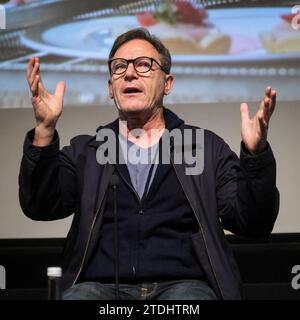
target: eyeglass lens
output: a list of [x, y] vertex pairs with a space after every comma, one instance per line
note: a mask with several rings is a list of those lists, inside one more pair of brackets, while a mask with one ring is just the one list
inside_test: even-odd
[[136, 72], [141, 73], [145, 73], [149, 71], [151, 69], [152, 65], [152, 59], [148, 57], [137, 57], [139, 58], [127, 60], [122, 58], [119, 58], [112, 60], [111, 65], [111, 70], [113, 74], [121, 74], [125, 72], [127, 70], [129, 63], [133, 63], [134, 69], [135, 67]]

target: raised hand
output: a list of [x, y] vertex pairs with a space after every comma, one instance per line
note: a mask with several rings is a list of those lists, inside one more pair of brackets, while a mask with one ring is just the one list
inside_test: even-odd
[[257, 154], [261, 152], [266, 148], [269, 123], [272, 114], [275, 108], [276, 102], [276, 93], [270, 86], [265, 89], [265, 95], [261, 102], [259, 109], [254, 117], [250, 119], [248, 107], [247, 103], [242, 103], [240, 107], [241, 115], [241, 129], [242, 139], [245, 145], [249, 152], [253, 154]]
[[65, 82], [58, 82], [55, 91], [53, 95], [47, 92], [44, 86], [41, 78], [39, 58], [34, 57], [30, 59], [28, 63], [27, 74], [27, 81], [30, 89], [31, 95], [31, 99], [35, 115], [36, 121], [36, 128], [35, 135], [34, 144], [41, 145], [46, 145], [50, 143], [52, 139], [57, 121], [62, 113], [63, 106], [63, 102], [65, 87]]

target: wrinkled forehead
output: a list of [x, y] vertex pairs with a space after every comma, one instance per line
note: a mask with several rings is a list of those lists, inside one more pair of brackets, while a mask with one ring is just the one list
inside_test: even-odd
[[139, 39], [134, 39], [128, 41], [119, 47], [115, 53], [113, 57], [113, 59], [118, 58], [130, 59], [134, 59], [141, 56], [145, 56], [154, 58], [159, 60], [160, 62], [160, 55], [159, 53], [153, 45], [149, 42], [145, 40]]

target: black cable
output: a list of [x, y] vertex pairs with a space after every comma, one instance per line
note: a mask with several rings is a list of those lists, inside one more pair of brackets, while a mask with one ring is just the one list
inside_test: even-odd
[[118, 226], [117, 205], [117, 188], [119, 184], [119, 177], [117, 174], [113, 174], [111, 180], [111, 185], [113, 190], [114, 206], [114, 241], [115, 261], [115, 282], [116, 296], [116, 300], [119, 300], [119, 255], [118, 234]]

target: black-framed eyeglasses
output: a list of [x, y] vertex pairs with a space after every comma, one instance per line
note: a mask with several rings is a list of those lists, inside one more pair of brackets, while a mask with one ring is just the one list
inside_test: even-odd
[[132, 59], [116, 58], [108, 61], [109, 69], [111, 74], [120, 75], [125, 73], [130, 63], [133, 63], [134, 68], [136, 72], [140, 74], [149, 72], [152, 68], [153, 62], [155, 62], [161, 69], [163, 72], [167, 73], [164, 69], [164, 68], [158, 61], [153, 58], [144, 56], [143, 56]]

